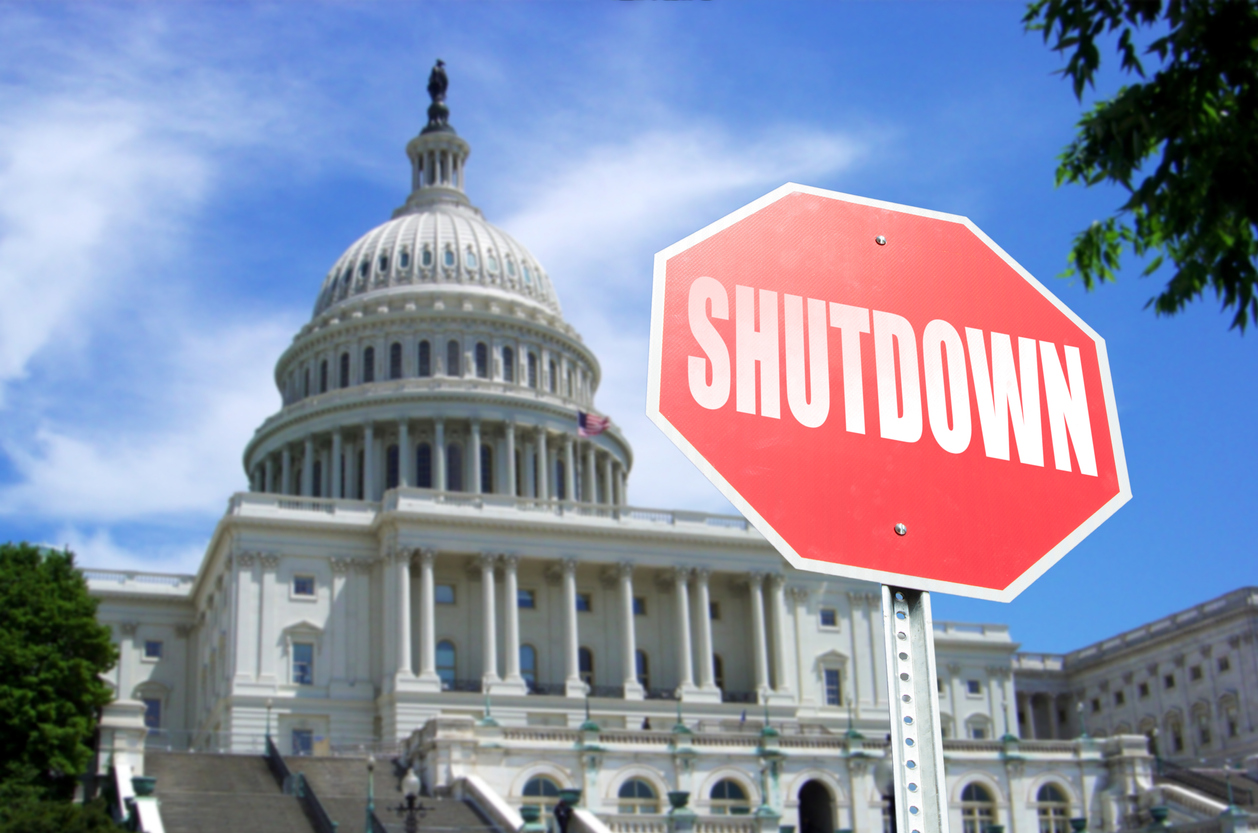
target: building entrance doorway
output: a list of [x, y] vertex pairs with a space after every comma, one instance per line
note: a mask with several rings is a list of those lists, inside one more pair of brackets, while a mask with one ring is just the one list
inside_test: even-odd
[[799, 833], [835, 833], [834, 817], [834, 799], [829, 789], [822, 781], [810, 780], [800, 789], [798, 799], [798, 815]]

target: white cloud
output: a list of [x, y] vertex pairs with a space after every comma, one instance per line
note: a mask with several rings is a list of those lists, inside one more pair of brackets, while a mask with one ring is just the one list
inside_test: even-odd
[[79, 567], [103, 569], [195, 574], [199, 566], [204, 550], [203, 545], [197, 544], [172, 548], [161, 548], [156, 552], [139, 551], [118, 544], [108, 529], [98, 528], [86, 531], [74, 526], [67, 526], [58, 530], [53, 541], [46, 542], [48, 546], [56, 548], [68, 547], [75, 555], [75, 562]]
[[539, 256], [555, 282], [568, 319], [576, 325], [601, 361], [603, 376], [597, 403], [612, 416], [634, 445], [635, 463], [629, 487], [634, 504], [732, 512], [732, 507], [644, 416], [651, 277], [654, 253], [787, 181], [828, 181], [870, 153], [864, 137], [807, 128], [779, 129], [749, 141], [712, 127], [644, 133], [621, 143], [601, 143], [574, 157], [563, 157], [560, 170], [543, 170], [519, 184], [526, 203], [502, 225]]

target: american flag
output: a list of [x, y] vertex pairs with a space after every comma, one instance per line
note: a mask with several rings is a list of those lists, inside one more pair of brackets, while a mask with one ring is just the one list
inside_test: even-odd
[[605, 416], [599, 416], [580, 411], [579, 410], [577, 416], [578, 432], [578, 436], [583, 437], [592, 437], [602, 433], [607, 429], [610, 423], [610, 418]]

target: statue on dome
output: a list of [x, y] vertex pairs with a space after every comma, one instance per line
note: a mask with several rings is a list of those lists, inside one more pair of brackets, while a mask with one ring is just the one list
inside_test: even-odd
[[444, 103], [448, 86], [448, 78], [443, 61], [438, 58], [430, 74], [427, 86], [427, 90], [432, 102], [428, 109], [428, 123], [422, 132], [426, 133], [442, 131], [453, 131], [448, 123], [449, 109]]

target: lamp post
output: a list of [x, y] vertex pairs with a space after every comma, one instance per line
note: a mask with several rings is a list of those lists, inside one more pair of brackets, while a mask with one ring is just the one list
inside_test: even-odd
[[367, 788], [367, 795], [366, 814], [364, 830], [370, 832], [373, 828], [372, 824], [374, 813], [374, 756], [369, 753], [366, 764], [368, 781]]
[[271, 736], [271, 716], [273, 705], [273, 699], [269, 697], [266, 701], [266, 738], [269, 740]]
[[424, 807], [419, 801], [420, 782], [411, 766], [402, 782], [402, 787], [405, 801], [394, 809], [404, 820], [404, 828], [407, 833], [417, 833], [419, 829], [419, 821], [427, 812], [429, 808]]

